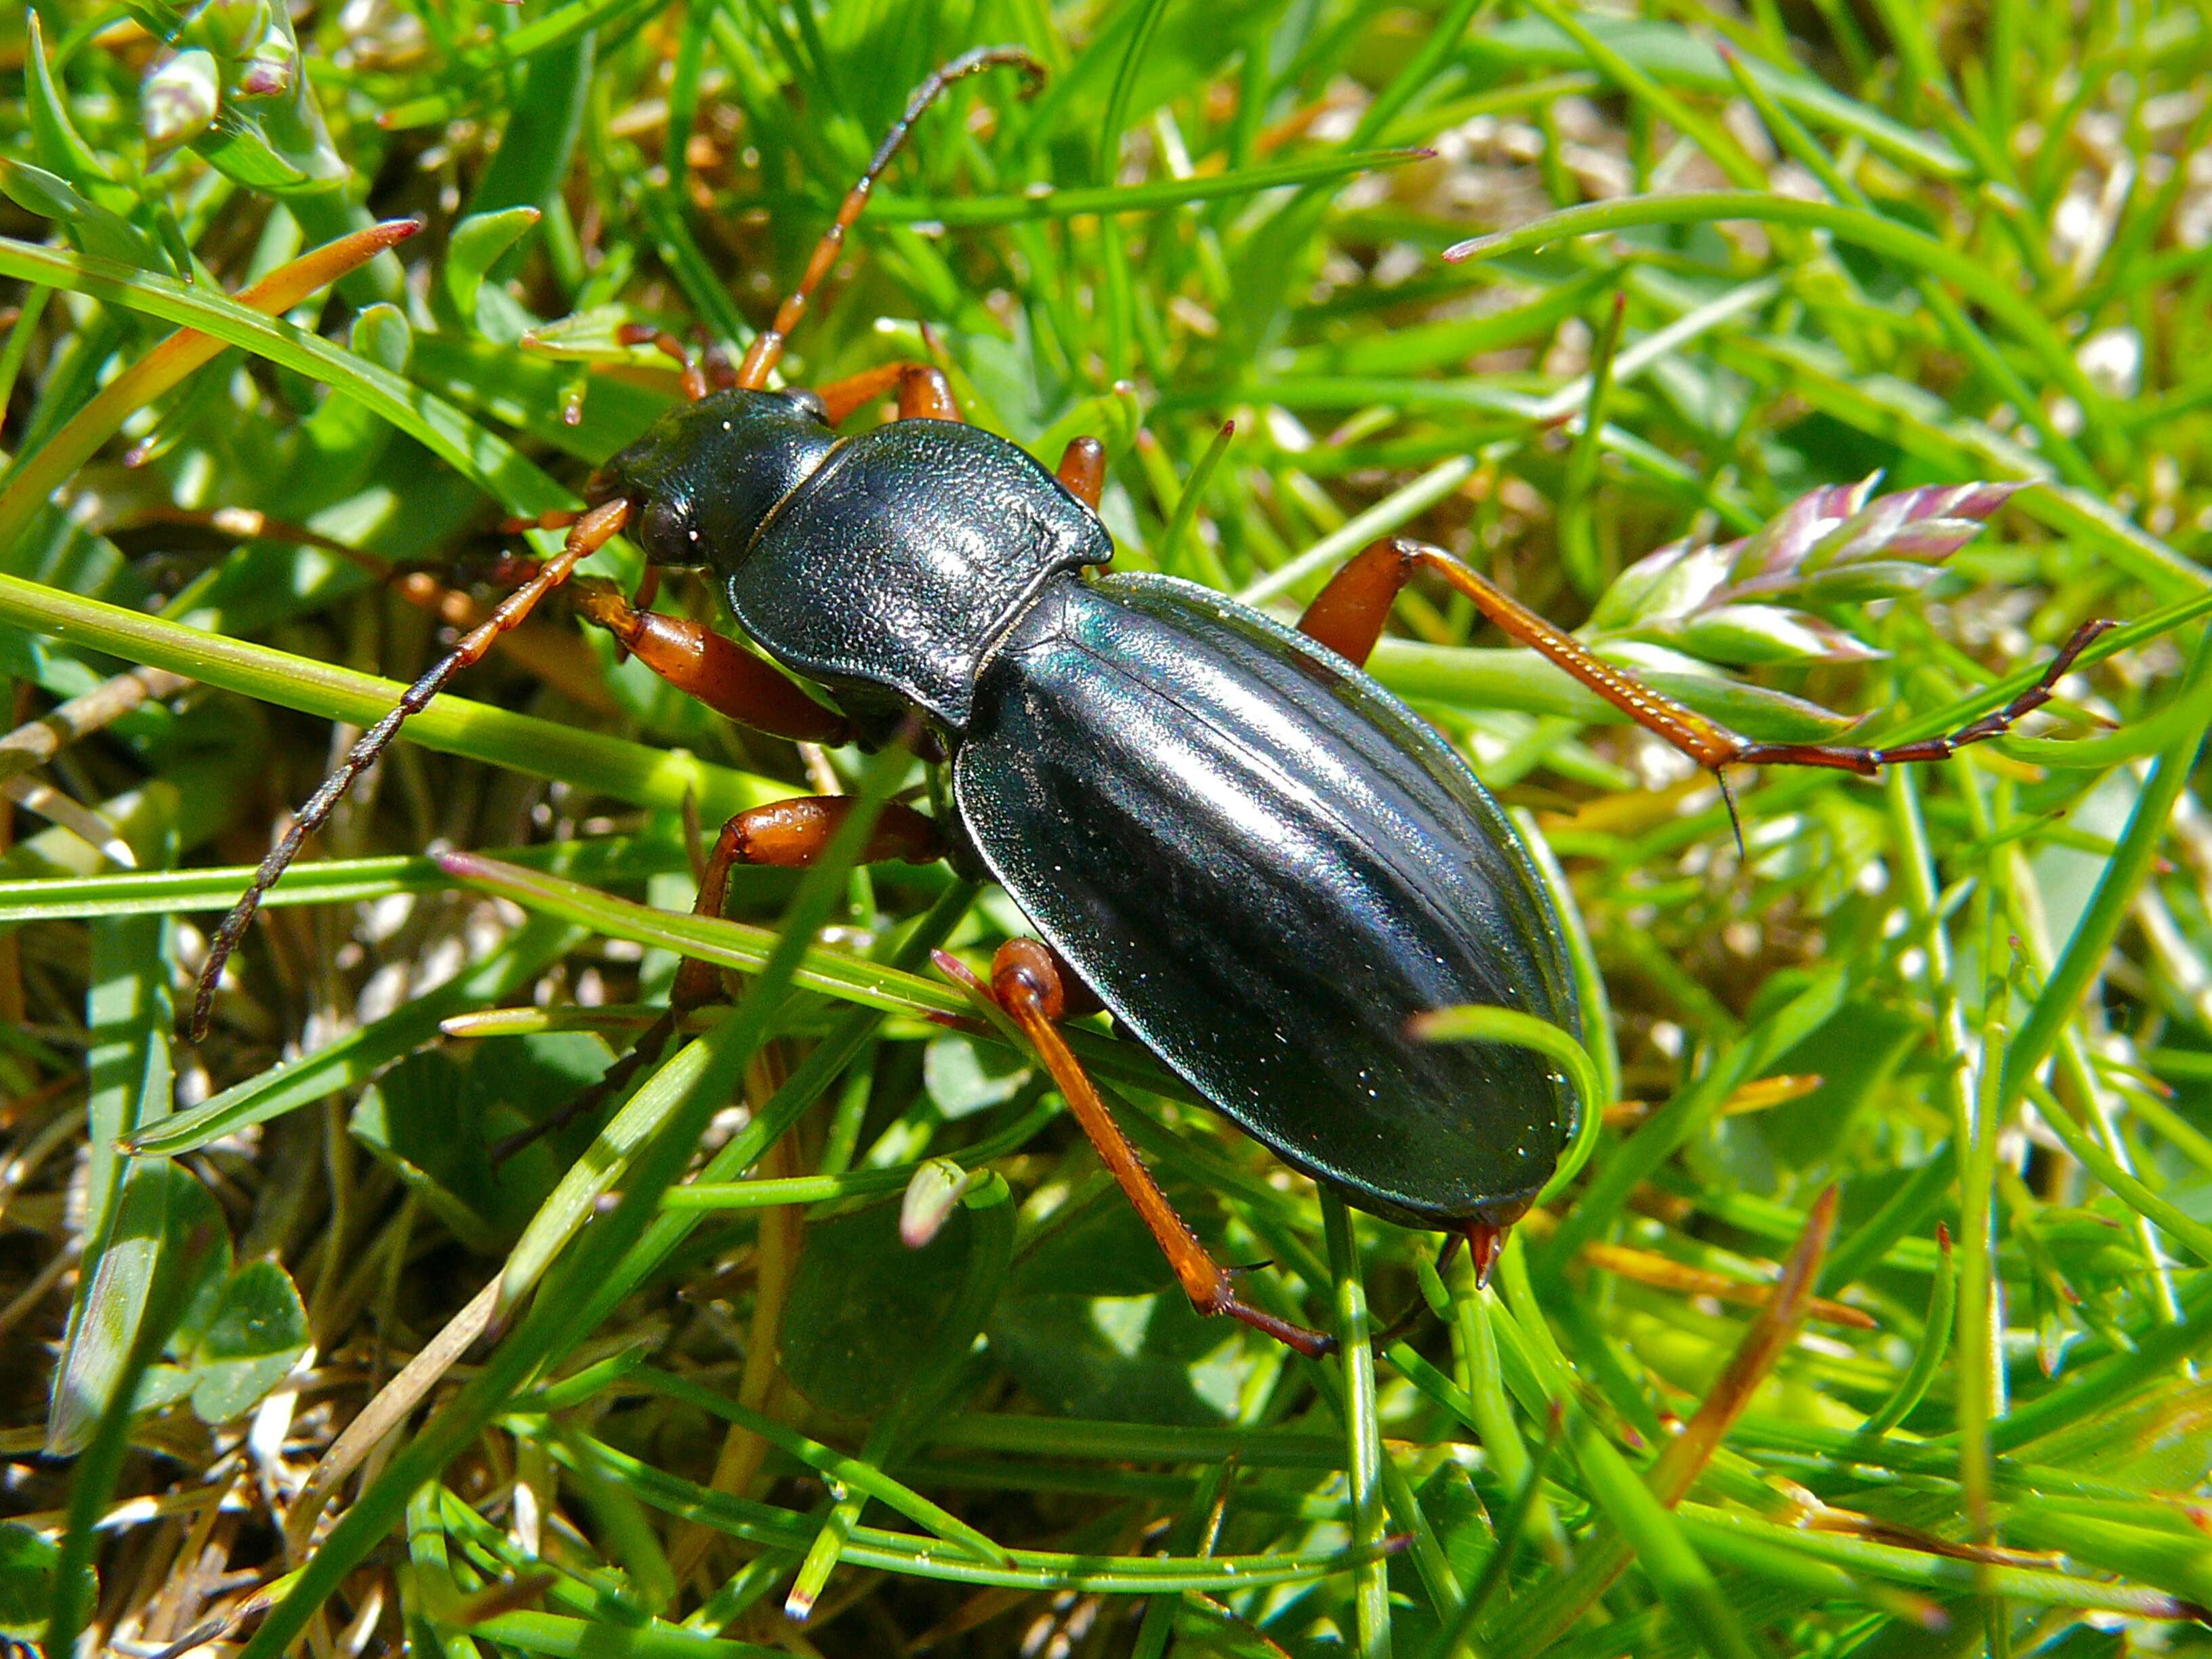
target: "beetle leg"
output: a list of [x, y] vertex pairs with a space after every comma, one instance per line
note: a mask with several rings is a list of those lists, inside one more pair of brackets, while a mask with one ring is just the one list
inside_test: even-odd
[[[738, 864], [800, 869], [817, 863], [857, 802], [853, 797], [804, 795], [764, 805], [734, 814], [723, 824], [702, 877], [692, 914], [720, 920], [726, 908], [730, 871]], [[927, 864], [945, 856], [943, 832], [933, 821], [910, 807], [893, 802], [883, 805], [855, 863], [865, 864], [896, 860]], [[718, 971], [713, 963], [687, 957], [677, 970], [661, 1042], [682, 1016], [714, 1000], [720, 994]]]
[[[738, 865], [804, 869], [817, 862], [858, 801], [848, 796], [800, 796], [735, 813], [722, 827], [702, 874], [694, 915], [720, 919], [726, 905], [730, 870]], [[883, 805], [855, 863], [870, 864], [895, 860], [920, 864], [933, 863], [946, 855], [945, 835], [934, 821], [911, 807], [894, 802]], [[717, 994], [716, 970], [711, 963], [687, 957], [678, 973], [671, 1004], [679, 1013], [700, 1006]]]
[[1097, 993], [1057, 949], [1041, 939], [1030, 942], [1048, 955], [1060, 988], [1062, 1005], [1060, 1018], [1064, 1020], [1079, 1018], [1104, 1011], [1105, 1004]]
[[944, 373], [928, 363], [903, 360], [875, 367], [815, 389], [830, 424], [840, 424], [853, 413], [879, 398], [896, 392], [898, 418], [927, 417], [958, 422], [963, 420]]
[[672, 686], [740, 724], [775, 736], [837, 746], [850, 740], [850, 725], [844, 716], [807, 696], [796, 684], [723, 635], [694, 621], [634, 607], [611, 582], [587, 578], [574, 583], [579, 611], [586, 618], [613, 634], [631, 653]]
[[2091, 641], [2116, 624], [2098, 619], [2076, 629], [2038, 682], [2001, 708], [1948, 734], [1887, 748], [1754, 741], [1695, 711], [1597, 657], [1578, 640], [1522, 605], [1458, 559], [1436, 548], [1403, 538], [1386, 538], [1370, 544], [1333, 580], [1300, 619], [1300, 629], [1353, 660], [1363, 664], [1376, 641], [1390, 602], [1418, 568], [1429, 568], [1471, 599], [1486, 617], [1517, 641], [1536, 650], [1644, 728], [1662, 738], [1698, 763], [1717, 773], [1730, 765], [1779, 764], [1830, 768], [1871, 776], [1886, 765], [1941, 761], [1968, 744], [1998, 736], [2051, 697], [2053, 687]]
[[624, 345], [650, 344], [676, 362], [681, 370], [681, 386], [686, 399], [696, 402], [708, 396], [709, 387], [708, 374], [681, 339], [671, 332], [646, 324], [629, 323], [618, 326], [616, 337]]
[[533, 529], [549, 531], [565, 530], [574, 525], [583, 515], [583, 509], [546, 509], [535, 516], [514, 515], [501, 518], [496, 524], [501, 535], [519, 535]]
[[[843, 796], [805, 796], [770, 803], [735, 814], [721, 828], [702, 877], [692, 915], [720, 920], [726, 908], [730, 871], [738, 864], [802, 868], [817, 861], [857, 802]], [[685, 1017], [721, 994], [718, 969], [712, 963], [686, 957], [678, 967], [667, 1009], [599, 1079], [580, 1091], [552, 1115], [492, 1146], [491, 1161], [501, 1164], [527, 1146], [580, 1117], [625, 1089], [640, 1071], [658, 1059]], [[855, 863], [933, 862], [945, 854], [944, 837], [937, 823], [909, 806], [884, 804]]]
[[[1435, 1272], [1441, 1280], [1462, 1244], [1469, 1248], [1478, 1290], [1486, 1286], [1511, 1224], [1468, 1221], [1448, 1231], [1435, 1264]], [[1418, 1294], [1412, 1304], [1395, 1320], [1370, 1340], [1379, 1352], [1413, 1331], [1428, 1306], [1425, 1298]]]
[[1374, 542], [1338, 571], [1299, 617], [1299, 630], [1354, 663], [1364, 667], [1379, 639], [1396, 596], [1412, 578], [1417, 562], [1399, 550], [1414, 544], [1387, 539]]
[[910, 365], [898, 381], [897, 419], [927, 418], [958, 422], [963, 419], [945, 373], [933, 366]]
[[921, 366], [904, 361], [879, 365], [813, 389], [822, 402], [828, 422], [833, 426], [841, 424], [855, 411], [895, 391], [908, 369]]
[[1000, 947], [994, 958], [990, 985], [983, 988], [957, 960], [939, 951], [938, 963], [996, 1004], [1012, 1018], [1034, 1048], [1094, 1147], [1160, 1246], [1194, 1307], [1202, 1315], [1227, 1315], [1315, 1358], [1333, 1351], [1334, 1339], [1252, 1307], [1236, 1296], [1229, 1271], [1213, 1261], [1154, 1180], [1061, 1036], [1056, 1022], [1066, 1012], [1064, 987], [1051, 952], [1036, 939], [1012, 939]]
[[1103, 444], [1094, 437], [1079, 436], [1069, 441], [1054, 475], [1062, 485], [1095, 514], [1099, 508], [1104, 479], [1105, 452]]
[[359, 739], [347, 757], [300, 810], [292, 825], [258, 869], [252, 881], [211, 937], [187, 1028], [195, 1041], [204, 1036], [222, 969], [257, 912], [264, 896], [294, 860], [307, 838], [320, 828], [356, 781], [380, 757], [406, 720], [428, 705], [457, 673], [483, 659], [500, 636], [520, 624], [544, 598], [567, 581], [577, 566], [620, 532], [629, 519], [629, 503], [617, 498], [575, 516], [562, 550], [546, 561], [531, 580], [506, 597], [485, 620], [463, 637], [448, 654], [419, 678], [392, 709]]

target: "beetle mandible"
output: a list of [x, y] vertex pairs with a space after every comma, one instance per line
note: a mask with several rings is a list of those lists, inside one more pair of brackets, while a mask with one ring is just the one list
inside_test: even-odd
[[[639, 331], [682, 362], [688, 398], [589, 480], [584, 508], [538, 521], [568, 532], [563, 547], [416, 684], [308, 801], [214, 938], [191, 1022], [203, 1031], [221, 969], [270, 884], [404, 722], [616, 534], [628, 532], [653, 565], [703, 568], [719, 582], [739, 629], [786, 669], [825, 690], [827, 707], [709, 628], [635, 607], [608, 582], [579, 580], [582, 611], [662, 678], [738, 722], [790, 739], [878, 744], [918, 714], [933, 735], [948, 780], [941, 818], [891, 803], [870, 830], [864, 860], [952, 860], [998, 880], [1037, 930], [999, 949], [987, 985], [945, 955], [939, 963], [998, 1005], [1026, 1037], [1202, 1313], [1227, 1314], [1315, 1355], [1331, 1340], [1246, 1304], [1165, 1199], [1059, 1032], [1062, 1018], [1100, 1004], [1219, 1112], [1359, 1209], [1468, 1241], [1480, 1273], [1553, 1173], [1582, 1110], [1564, 1074], [1536, 1050], [1503, 1044], [1427, 1044], [1408, 1034], [1413, 1016], [1461, 1004], [1511, 1007], [1580, 1035], [1582, 1021], [1557, 913], [1515, 828], [1454, 749], [1363, 671], [1397, 592], [1420, 569], [1441, 576], [1499, 627], [1717, 775], [1729, 765], [1797, 764], [1854, 770], [1943, 758], [2037, 708], [2103, 622], [2079, 629], [2035, 685], [1996, 713], [1946, 736], [1887, 749], [1747, 740], [1610, 665], [1442, 550], [1397, 538], [1372, 544], [1342, 568], [1292, 629], [1205, 588], [1166, 576], [1103, 574], [1114, 547], [1097, 515], [1105, 454], [1096, 439], [1077, 438], [1051, 471], [1014, 444], [963, 423], [943, 374], [924, 363], [896, 362], [815, 390], [769, 388], [785, 343], [912, 123], [951, 82], [998, 64], [1042, 74], [1018, 49], [982, 48], [942, 65], [911, 96], [784, 302], [736, 369], [695, 363], [674, 338]], [[733, 864], [805, 866], [822, 854], [852, 802], [811, 796], [739, 812], [716, 837], [696, 908], [719, 916]], [[713, 972], [692, 960], [679, 975], [668, 1012], [618, 1072], [659, 1050], [680, 1013], [715, 994]], [[848, 437], [836, 425], [887, 395], [899, 418]]]

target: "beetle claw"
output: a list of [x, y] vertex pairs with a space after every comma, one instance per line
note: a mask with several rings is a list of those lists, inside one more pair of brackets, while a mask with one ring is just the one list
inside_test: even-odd
[[1496, 1261], [1502, 1250], [1510, 1229], [1508, 1225], [1492, 1225], [1478, 1222], [1468, 1224], [1463, 1234], [1468, 1244], [1478, 1287], [1486, 1287]]

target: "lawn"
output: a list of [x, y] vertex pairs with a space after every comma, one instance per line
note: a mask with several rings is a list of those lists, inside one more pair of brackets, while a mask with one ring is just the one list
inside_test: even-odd
[[[0, 322], [0, 1645], [124, 1654], [1264, 1656], [2106, 1655], [2211, 1647], [2212, 1513], [2212, 821], [2192, 784], [2212, 702], [2212, 15], [2189, 4], [1291, 0], [896, 1], [70, 1], [5, 25]], [[2112, 620], [2016, 729], [1925, 766], [1702, 769], [1425, 577], [1407, 590], [1370, 670], [1460, 751], [1519, 825], [1564, 924], [1584, 1040], [1546, 1034], [1589, 1127], [1489, 1277], [1285, 1169], [1127, 1037], [1089, 1020], [1074, 1043], [1158, 1178], [1252, 1303], [1340, 1339], [1324, 1359], [1194, 1312], [1048, 1078], [931, 955], [982, 969], [1024, 917], [947, 864], [735, 870], [725, 921], [690, 915], [703, 853], [730, 813], [804, 792], [930, 801], [923, 761], [754, 735], [666, 687], [559, 592], [406, 726], [270, 895], [193, 1037], [188, 1017], [214, 930], [295, 807], [415, 678], [550, 553], [588, 476], [683, 395], [655, 328], [742, 356], [910, 91], [937, 64], [995, 43], [1037, 61], [965, 78], [915, 123], [780, 365], [795, 387], [911, 358], [940, 369], [967, 419], [1043, 459], [1097, 437], [1116, 569], [1181, 576], [1289, 620], [1362, 545], [1398, 533], [1442, 546], [1599, 654], [1753, 741], [1896, 746], [1966, 729], [2034, 686], [2080, 623]], [[599, 1110], [538, 1133], [659, 1020], [686, 951], [722, 979]], [[672, 570], [657, 607], [729, 629], [712, 581]], [[617, 539], [585, 568], [632, 592], [643, 560]], [[1529, 1041], [1474, 1013], [1436, 1041]]]

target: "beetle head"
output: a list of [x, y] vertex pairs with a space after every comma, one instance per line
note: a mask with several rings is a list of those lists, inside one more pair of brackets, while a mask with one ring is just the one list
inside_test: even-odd
[[620, 497], [631, 503], [630, 534], [654, 565], [729, 566], [741, 558], [760, 526], [787, 495], [819, 466], [836, 441], [818, 398], [810, 391], [763, 392], [729, 389], [672, 410], [591, 478], [585, 495], [592, 505]]

